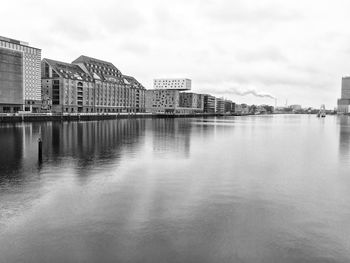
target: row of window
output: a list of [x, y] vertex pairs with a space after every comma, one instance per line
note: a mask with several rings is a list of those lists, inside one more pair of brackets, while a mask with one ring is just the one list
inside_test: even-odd
[[40, 50], [35, 49], [30, 47], [24, 46], [17, 44], [12, 43], [4, 41], [0, 41], [0, 47], [3, 47], [15, 50], [22, 51], [26, 52], [26, 53], [38, 55], [41, 53]]

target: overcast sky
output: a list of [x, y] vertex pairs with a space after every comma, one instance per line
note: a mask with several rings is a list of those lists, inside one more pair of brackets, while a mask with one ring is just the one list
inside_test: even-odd
[[274, 106], [274, 99], [258, 97], [250, 93], [271, 95], [278, 98], [278, 105], [285, 104], [287, 99], [289, 104], [318, 107], [324, 103], [329, 108], [333, 108], [340, 93], [342, 75], [350, 75], [350, 1], [334, 0], [274, 0], [209, 0], [205, 1], [177, 0], [169, 1], [161, 0], [141, 1], [129, 0], [125, 1], [113, 0], [55, 0], [1, 0], [0, 35], [26, 41], [31, 45], [42, 49], [42, 57], [70, 62], [82, 54], [110, 61], [125, 74], [134, 76], [147, 88], [152, 88], [153, 78], [174, 77], [184, 77], [192, 79], [192, 88], [194, 92], [205, 92], [231, 99], [240, 103], [259, 104], [268, 103]]

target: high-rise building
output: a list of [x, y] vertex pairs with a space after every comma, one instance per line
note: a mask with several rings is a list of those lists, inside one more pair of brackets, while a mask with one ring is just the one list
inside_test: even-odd
[[189, 79], [154, 79], [153, 88], [156, 89], [160, 89], [179, 90], [191, 90], [191, 80]]
[[0, 112], [17, 112], [23, 110], [36, 112], [41, 110], [41, 87], [40, 74], [41, 50], [37, 48], [32, 47], [26, 42], [3, 37], [0, 36]]
[[48, 108], [55, 112], [68, 112], [72, 113], [81, 112], [96, 112], [100, 113], [109, 112], [145, 112], [145, 89], [135, 78], [128, 76], [122, 74], [112, 63], [85, 56], [81, 56], [71, 63], [66, 63], [43, 58], [42, 65], [43, 104]]
[[350, 77], [344, 77], [343, 76], [342, 81], [341, 97], [342, 98], [338, 99], [338, 113], [349, 113], [350, 111]]

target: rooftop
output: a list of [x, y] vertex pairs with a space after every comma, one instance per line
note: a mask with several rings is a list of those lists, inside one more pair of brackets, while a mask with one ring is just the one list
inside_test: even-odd
[[41, 49], [29, 46], [29, 43], [27, 42], [22, 41], [9, 38], [1, 36], [0, 35], [0, 40], [8, 42], [14, 44], [25, 46], [27, 46], [31, 48], [41, 50]]
[[110, 62], [105, 61], [83, 55], [78, 58], [71, 63], [76, 64], [83, 64], [86, 69], [93, 78], [97, 80], [106, 81], [117, 83], [124, 83], [121, 72]]
[[48, 63], [59, 75], [65, 78], [82, 80], [87, 81], [93, 81], [93, 79], [78, 66], [79, 65], [53, 60], [44, 58], [43, 61]]

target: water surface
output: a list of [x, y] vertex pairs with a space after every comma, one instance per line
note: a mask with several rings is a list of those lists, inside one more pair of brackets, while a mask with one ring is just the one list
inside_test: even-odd
[[[82, 122], [4, 124], [0, 125], [0, 262], [246, 262], [286, 263], [293, 262], [350, 262], [350, 118], [328, 116], [324, 119], [306, 115], [281, 115], [195, 119], [141, 119]], [[37, 138], [43, 137], [43, 163], [39, 165], [37, 154]]]

